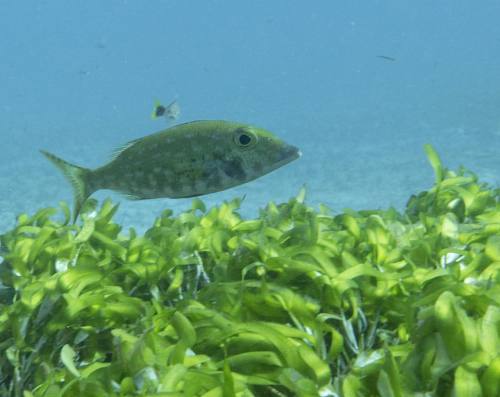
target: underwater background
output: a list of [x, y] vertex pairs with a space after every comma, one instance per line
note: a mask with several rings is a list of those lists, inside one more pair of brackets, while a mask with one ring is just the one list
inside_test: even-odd
[[[500, 2], [496, 1], [210, 1], [48, 1], [0, 2], [0, 397], [366, 397], [500, 397]], [[169, 127], [166, 118], [151, 119], [155, 101], [180, 104], [179, 123], [209, 119], [230, 120], [262, 127], [301, 149], [302, 157], [250, 183], [199, 198], [132, 201], [110, 191], [99, 191], [84, 205], [76, 224], [70, 221], [71, 186], [39, 151], [48, 151], [72, 163], [91, 168], [106, 164], [118, 146]], [[235, 161], [221, 161], [221, 144], [212, 153], [226, 175], [246, 175]], [[238, 128], [234, 143], [250, 148], [251, 138]], [[279, 165], [297, 151], [276, 150]]]
[[[462, 164], [476, 172], [482, 180], [497, 186], [500, 180], [500, 2], [492, 0], [477, 2], [457, 0], [429, 1], [317, 1], [313, 2], [267, 1], [55, 1], [0, 2], [0, 233], [14, 226], [17, 214], [72, 200], [71, 188], [61, 175], [38, 151], [44, 148], [73, 163], [92, 168], [106, 163], [113, 149], [130, 140], [166, 128], [165, 120], [151, 120], [150, 115], [154, 98], [167, 103], [176, 98], [182, 111], [179, 123], [200, 119], [227, 119], [261, 126], [302, 149], [303, 158], [251, 183], [203, 198], [208, 206], [238, 196], [246, 195], [240, 212], [251, 217], [270, 200], [281, 202], [296, 194], [302, 185], [306, 183], [309, 204], [325, 203], [337, 212], [345, 208], [403, 208], [410, 195], [430, 186], [434, 178], [421, 146], [431, 142], [451, 169]], [[115, 220], [124, 226], [143, 230], [167, 207], [177, 212], [190, 207], [191, 199], [131, 202], [104, 190], [94, 196], [100, 199], [109, 196], [122, 203]]]

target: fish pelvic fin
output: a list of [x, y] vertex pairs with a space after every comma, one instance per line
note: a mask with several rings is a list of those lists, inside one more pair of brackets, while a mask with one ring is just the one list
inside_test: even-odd
[[44, 150], [39, 151], [53, 164], [60, 170], [71, 185], [73, 190], [74, 204], [73, 223], [75, 222], [79, 214], [83, 204], [86, 200], [96, 189], [92, 189], [89, 183], [89, 178], [91, 174], [91, 170], [74, 165]]

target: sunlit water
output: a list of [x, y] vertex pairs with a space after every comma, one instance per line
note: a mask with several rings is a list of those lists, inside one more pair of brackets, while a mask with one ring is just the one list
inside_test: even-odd
[[[57, 170], [37, 152], [41, 147], [77, 164], [91, 168], [105, 163], [114, 148], [130, 140], [166, 128], [165, 120], [149, 119], [155, 97], [167, 102], [176, 97], [182, 109], [180, 122], [202, 119], [225, 119], [260, 125], [302, 149], [303, 158], [254, 182], [204, 198], [209, 205], [246, 194], [241, 213], [251, 217], [270, 200], [285, 201], [306, 184], [310, 204], [325, 203], [337, 212], [345, 208], [403, 208], [409, 195], [429, 187], [434, 179], [421, 145], [432, 142], [449, 168], [465, 165], [490, 184], [499, 185], [500, 179], [500, 1], [426, 0], [292, 2], [287, 0], [271, 1], [79, 1], [0, 2], [0, 233], [14, 225], [17, 214], [72, 200], [70, 187]], [[97, 198], [111, 197], [122, 202], [116, 221], [143, 231], [164, 208], [189, 209], [191, 200], [128, 201], [109, 192], [98, 192]]]

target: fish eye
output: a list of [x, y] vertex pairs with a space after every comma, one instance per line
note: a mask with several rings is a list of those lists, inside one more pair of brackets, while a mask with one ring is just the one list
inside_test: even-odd
[[239, 139], [239, 143], [244, 146], [248, 145], [251, 141], [251, 137], [246, 134], [241, 134], [238, 139]]
[[252, 133], [252, 132], [245, 129], [238, 129], [235, 133], [234, 140], [236, 144], [242, 148], [247, 148], [252, 146], [257, 142], [257, 138], [255, 134]]

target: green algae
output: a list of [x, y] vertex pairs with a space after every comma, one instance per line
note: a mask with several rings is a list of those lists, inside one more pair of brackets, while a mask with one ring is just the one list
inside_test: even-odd
[[[68, 207], [40, 210], [34, 216], [20, 215], [16, 227], [0, 237], [0, 396], [320, 396], [496, 396], [500, 395], [500, 190], [479, 182], [476, 176], [463, 168], [455, 172], [445, 169], [433, 148], [425, 147], [436, 176], [435, 184], [428, 190], [411, 197], [404, 212], [389, 210], [352, 211], [334, 214], [322, 205], [318, 211], [305, 204], [305, 189], [286, 203], [269, 203], [255, 219], [244, 219], [238, 214], [239, 198], [208, 210], [200, 199], [193, 201], [192, 209], [176, 216], [166, 209], [142, 237], [131, 228], [126, 234], [112, 219], [119, 207], [107, 200], [100, 207], [92, 200], [85, 204], [81, 224], [71, 225]], [[63, 221], [53, 220], [56, 213], [62, 213]]]

